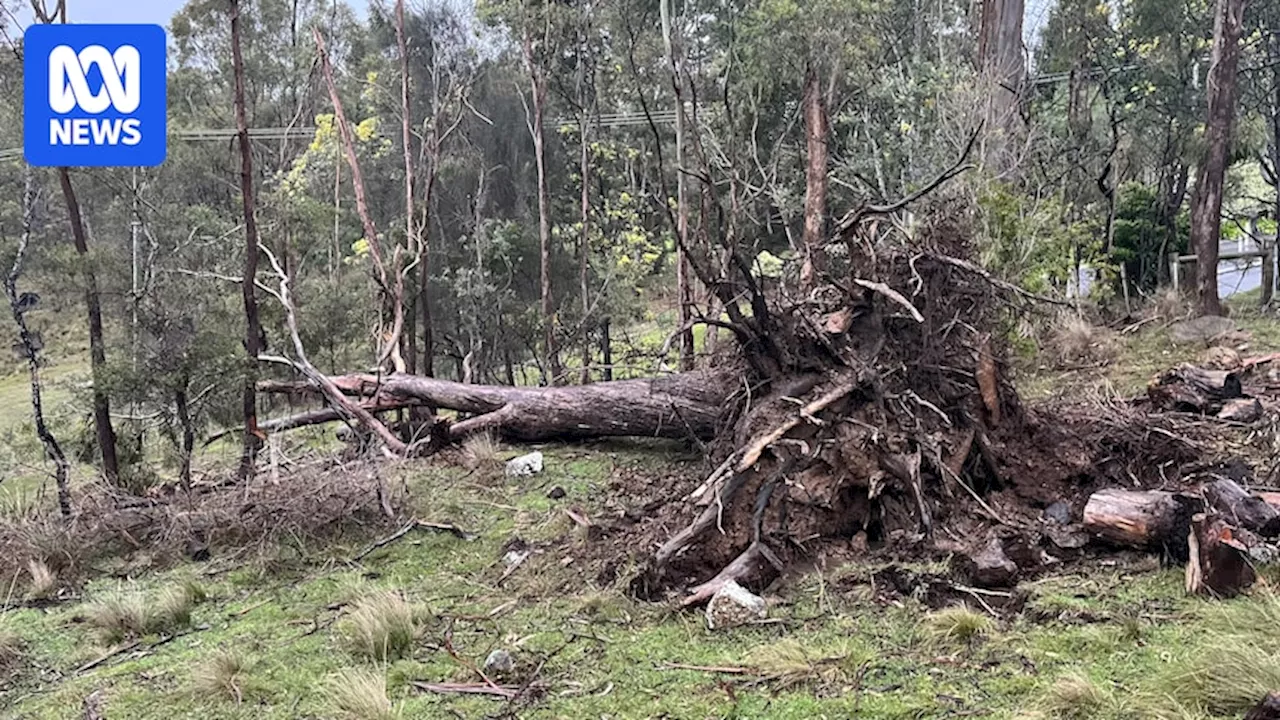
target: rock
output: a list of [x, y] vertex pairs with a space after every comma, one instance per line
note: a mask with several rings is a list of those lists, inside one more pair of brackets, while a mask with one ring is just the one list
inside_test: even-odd
[[1243, 362], [1238, 352], [1232, 348], [1216, 345], [1207, 349], [1201, 356], [1200, 365], [1208, 369], [1233, 371], [1242, 369]]
[[505, 473], [507, 477], [520, 477], [531, 476], [542, 472], [543, 468], [543, 456], [540, 451], [536, 451], [513, 459], [506, 464]]
[[1244, 720], [1280, 720], [1280, 693], [1276, 692], [1271, 692], [1258, 703], [1254, 708], [1249, 711]]
[[563, 487], [555, 486], [548, 491], [547, 496], [548, 498], [557, 500], [566, 497], [567, 494]]
[[1261, 403], [1255, 398], [1240, 398], [1228, 400], [1224, 403], [1223, 407], [1216, 415], [1220, 419], [1244, 423], [1253, 423], [1262, 417], [1263, 411]]
[[528, 550], [510, 550], [503, 555], [503, 562], [506, 567], [511, 568], [521, 563], [532, 553]]
[[1208, 343], [1220, 337], [1236, 330], [1236, 324], [1228, 318], [1213, 316], [1205, 316], [1174, 323], [1170, 328], [1170, 337], [1173, 342], [1180, 344]]
[[1049, 524], [1044, 529], [1044, 534], [1055, 547], [1065, 550], [1077, 550], [1087, 545], [1089, 538], [1088, 534], [1078, 525], [1063, 525]]
[[969, 573], [972, 581], [977, 587], [991, 588], [1010, 587], [1015, 584], [1018, 574], [1018, 565], [1006, 556], [1001, 539], [993, 536], [982, 549], [969, 556]]
[[501, 649], [495, 649], [489, 654], [484, 662], [483, 668], [487, 674], [499, 676], [507, 675], [514, 671], [515, 667], [515, 662], [513, 656], [505, 650]]
[[766, 600], [752, 593], [729, 579], [713, 596], [706, 607], [706, 616], [709, 629], [716, 630], [734, 627], [763, 619], [767, 616]]
[[1072, 521], [1072, 514], [1070, 505], [1062, 501], [1056, 501], [1044, 509], [1043, 513], [1043, 517], [1047, 520], [1060, 525], [1069, 525]]

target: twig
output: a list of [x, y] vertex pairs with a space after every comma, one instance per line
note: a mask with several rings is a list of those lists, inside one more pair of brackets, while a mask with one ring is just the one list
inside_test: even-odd
[[447, 532], [464, 541], [471, 541], [477, 537], [473, 534], [467, 532], [452, 524], [445, 524], [420, 521], [415, 519], [411, 521], [392, 534], [373, 543], [351, 559], [353, 563], [361, 560], [373, 552], [392, 543], [417, 529]]
[[141, 640], [135, 640], [130, 643], [126, 644], [108, 652], [93, 660], [77, 668], [73, 674], [79, 675], [99, 666], [114, 657], [137, 648], [141, 644]]
[[992, 285], [1033, 301], [1065, 307], [1073, 307], [1071, 303], [1035, 294], [1013, 284], [999, 279], [984, 269], [966, 260], [936, 253], [928, 253], [927, 256], [940, 262], [965, 270], [978, 276]]
[[687, 670], [705, 672], [744, 675], [753, 674], [757, 674], [756, 670], [747, 667], [727, 666], [709, 666], [678, 663], [667, 663], [659, 667], [660, 670]]
[[905, 308], [918, 323], [923, 323], [924, 319], [922, 315], [919, 311], [909, 300], [886, 284], [881, 282], [874, 282], [865, 280], [858, 278], [854, 278], [853, 282], [863, 288], [874, 291], [895, 302]]
[[412, 680], [411, 685], [415, 688], [427, 692], [447, 694], [464, 694], [487, 695], [510, 699], [517, 696], [519, 689], [512, 687], [481, 683], [431, 683]]

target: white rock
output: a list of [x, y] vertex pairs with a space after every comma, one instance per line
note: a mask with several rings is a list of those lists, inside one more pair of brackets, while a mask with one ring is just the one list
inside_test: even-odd
[[763, 598], [752, 593], [730, 579], [712, 597], [706, 608], [706, 616], [709, 629], [714, 630], [728, 628], [763, 619], [767, 616], [766, 602]]
[[542, 472], [543, 468], [543, 456], [540, 451], [536, 451], [513, 459], [506, 464], [505, 473], [507, 477], [517, 477], [530, 476]]
[[488, 673], [501, 676], [511, 673], [515, 667], [514, 659], [510, 653], [502, 649], [496, 649], [489, 654], [484, 663], [483, 669]]

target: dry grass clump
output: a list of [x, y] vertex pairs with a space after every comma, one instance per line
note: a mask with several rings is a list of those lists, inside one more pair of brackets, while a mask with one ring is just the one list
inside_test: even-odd
[[56, 594], [58, 582], [56, 573], [42, 560], [31, 558], [27, 564], [27, 572], [29, 580], [26, 596], [28, 600], [49, 600]]
[[863, 667], [874, 659], [874, 653], [866, 648], [841, 648], [836, 652], [818, 652], [794, 638], [785, 638], [775, 642], [759, 646], [751, 650], [745, 659], [747, 664], [777, 686], [784, 687], [805, 683], [844, 684], [861, 672]]
[[134, 591], [130, 592], [120, 590], [106, 595], [90, 603], [85, 610], [89, 624], [97, 629], [103, 642], [116, 643], [125, 639], [151, 634], [169, 633], [190, 626], [192, 609], [203, 596], [203, 591], [196, 585], [188, 582], [177, 586], [166, 587], [153, 596]]
[[943, 644], [960, 644], [969, 643], [990, 633], [994, 628], [994, 621], [988, 615], [971, 609], [966, 605], [956, 605], [928, 613], [922, 621], [923, 634], [929, 640]]
[[206, 697], [233, 700], [238, 704], [242, 702], [251, 689], [247, 675], [252, 664], [247, 657], [238, 651], [224, 648], [216, 651], [196, 668], [193, 674], [193, 686], [196, 692]]
[[1158, 317], [1171, 320], [1189, 316], [1191, 312], [1191, 306], [1189, 301], [1177, 288], [1166, 286], [1156, 291], [1151, 297], [1149, 308], [1150, 312]]
[[8, 670], [14, 667], [22, 659], [24, 652], [24, 644], [20, 636], [10, 628], [0, 624], [0, 670]]
[[420, 631], [419, 614], [398, 592], [378, 592], [359, 601], [341, 629], [346, 644], [351, 652], [383, 662], [399, 659], [411, 653]]
[[388, 697], [386, 680], [382, 673], [370, 670], [349, 668], [339, 671], [330, 677], [325, 690], [325, 694], [337, 715], [352, 720], [391, 720], [400, 717], [401, 713]]
[[491, 433], [484, 432], [469, 436], [463, 443], [462, 450], [464, 461], [467, 467], [474, 470], [489, 469], [495, 469], [502, 466], [503, 462], [500, 456], [500, 448], [499, 444]]
[[1048, 346], [1053, 363], [1057, 366], [1092, 366], [1106, 363], [1115, 359], [1118, 354], [1118, 345], [1113, 332], [1106, 328], [1094, 325], [1084, 318], [1074, 313], [1065, 313], [1055, 321], [1050, 331]]
[[1104, 688], [1082, 673], [1076, 672], [1069, 672], [1056, 680], [1043, 696], [1041, 703], [1041, 710], [1045, 716], [1062, 720], [1092, 720], [1102, 715], [1104, 711], [1115, 703], [1114, 693], [1108, 688]]

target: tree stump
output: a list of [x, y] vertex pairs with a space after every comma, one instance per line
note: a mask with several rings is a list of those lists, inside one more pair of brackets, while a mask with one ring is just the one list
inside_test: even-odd
[[1233, 480], [1222, 478], [1204, 486], [1203, 491], [1207, 507], [1211, 508], [1235, 526], [1244, 528], [1264, 537], [1274, 537], [1280, 534], [1280, 511], [1268, 504], [1265, 499], [1250, 494]]
[[1257, 577], [1249, 559], [1248, 546], [1236, 538], [1236, 530], [1221, 517], [1215, 514], [1197, 513], [1192, 519], [1190, 532], [1188, 536], [1189, 557], [1186, 569], [1186, 591], [1193, 594], [1208, 594], [1222, 598], [1234, 597], [1254, 583]]
[[1178, 560], [1185, 559], [1185, 537], [1192, 509], [1188, 509], [1186, 499], [1169, 492], [1157, 491], [1135, 491], [1119, 489], [1104, 489], [1091, 495], [1084, 509], [1083, 522], [1086, 531], [1107, 542], [1122, 546], [1144, 549], [1164, 549]]
[[1227, 400], [1243, 397], [1243, 390], [1239, 375], [1232, 371], [1212, 370], [1185, 364], [1164, 373], [1148, 385], [1148, 397], [1157, 409], [1204, 414], [1216, 414], [1221, 411]]

